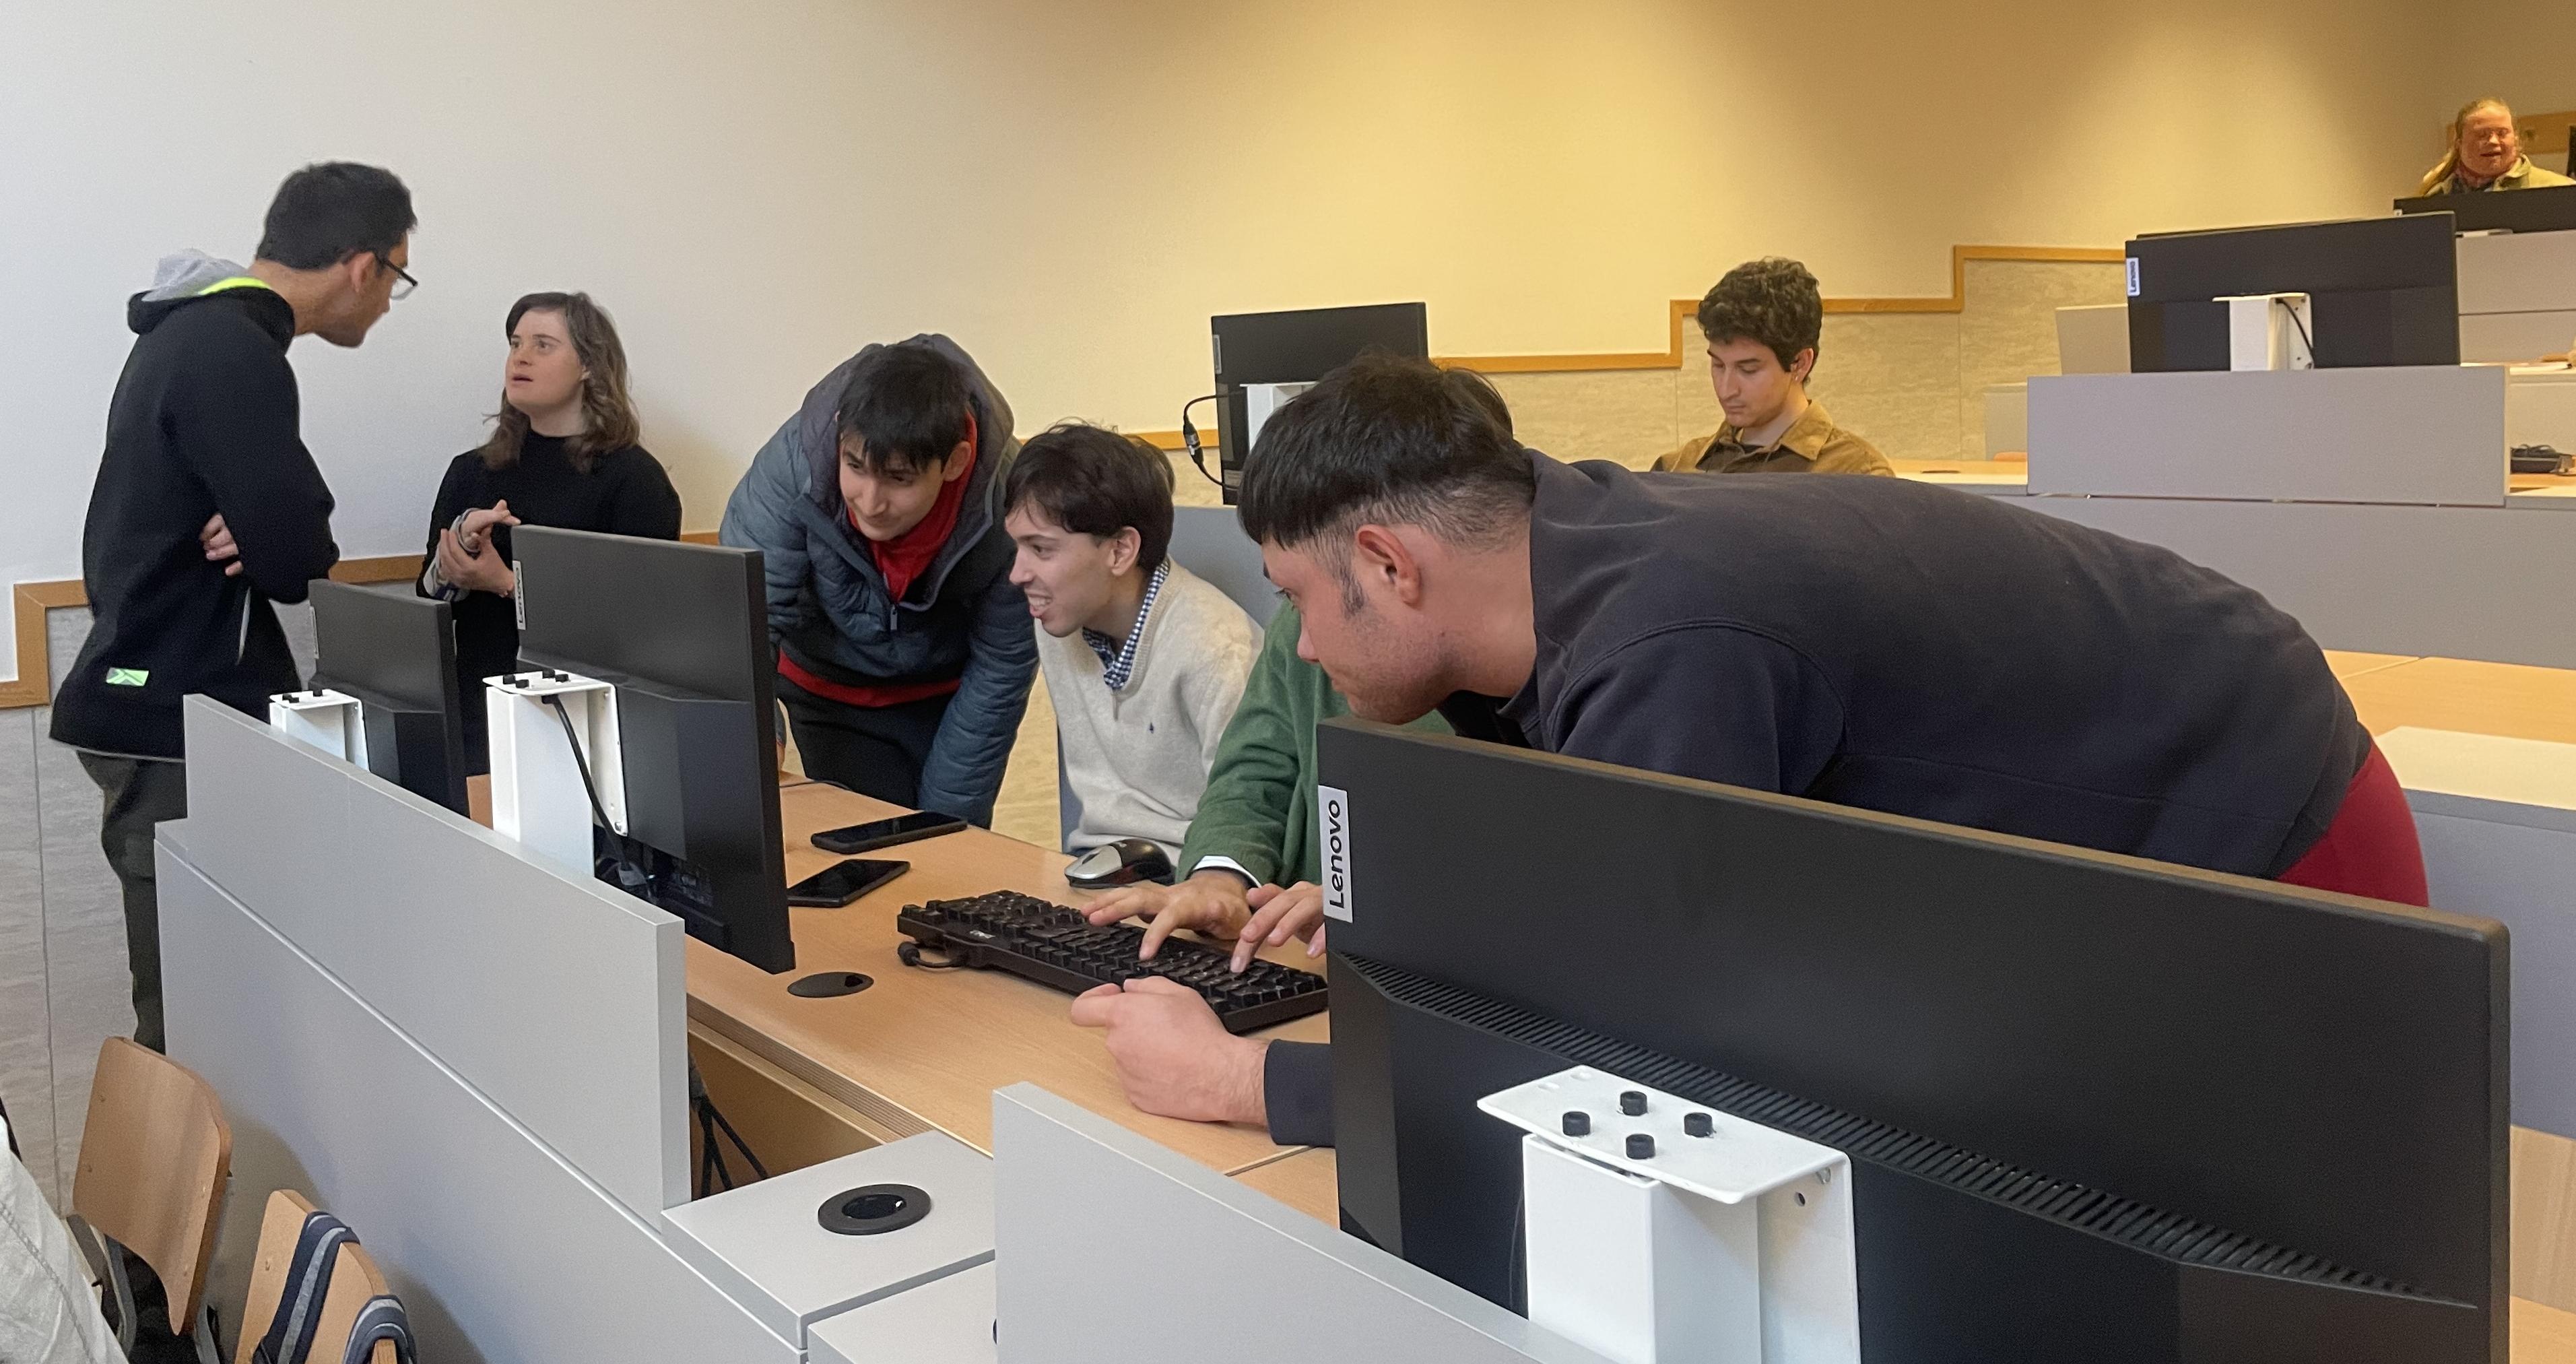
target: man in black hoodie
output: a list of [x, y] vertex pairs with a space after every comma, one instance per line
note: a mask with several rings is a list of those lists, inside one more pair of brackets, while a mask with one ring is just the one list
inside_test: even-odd
[[51, 737], [72, 746], [105, 797], [102, 846], [123, 890], [139, 1043], [163, 1047], [152, 826], [185, 815], [181, 698], [199, 692], [261, 717], [269, 696], [303, 684], [271, 604], [299, 602], [339, 558], [328, 524], [334, 499], [299, 434], [299, 394], [286, 347], [302, 333], [353, 348], [409, 285], [407, 237], [415, 222], [408, 189], [388, 171], [345, 162], [309, 166], [288, 177], [271, 204], [255, 259], [246, 269], [191, 250], [162, 260], [153, 287], [129, 300], [129, 326], [139, 335], [113, 395], [104, 450], [84, 529], [84, 580], [94, 625], [55, 702]]

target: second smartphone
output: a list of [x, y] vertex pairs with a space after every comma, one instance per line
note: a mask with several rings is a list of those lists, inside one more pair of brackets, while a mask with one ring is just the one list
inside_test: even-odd
[[839, 908], [908, 871], [909, 863], [904, 861], [851, 859], [840, 862], [790, 886], [787, 891], [787, 901], [792, 906]]

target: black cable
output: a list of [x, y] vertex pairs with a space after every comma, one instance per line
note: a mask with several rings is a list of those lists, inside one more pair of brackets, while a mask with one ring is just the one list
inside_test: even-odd
[[1186, 403], [1182, 411], [1180, 428], [1185, 447], [1194, 466], [1211, 482], [1222, 486], [1222, 478], [1209, 472], [1205, 464], [1203, 445], [1198, 432], [1190, 418], [1190, 411], [1200, 403], [1216, 401], [1221, 395], [1211, 394], [1195, 398]]
[[925, 958], [919, 942], [908, 940], [898, 944], [897, 951], [898, 960], [905, 966], [928, 970], [947, 970], [962, 969], [962, 963], [951, 961], [932, 961]]
[[703, 1101], [705, 1116], [730, 1140], [749, 1166], [756, 1181], [769, 1178], [769, 1172], [740, 1135], [709, 1098]]
[[2307, 347], [2311, 368], [2315, 366], [2315, 347], [2304, 322], [2300, 317], [2297, 308], [2286, 300], [2275, 300], [2287, 312], [2301, 336], [2302, 342]]
[[597, 822], [601, 828], [614, 828], [597, 793], [585, 755], [560, 694], [548, 694], [540, 699], [557, 714], [570, 747]]

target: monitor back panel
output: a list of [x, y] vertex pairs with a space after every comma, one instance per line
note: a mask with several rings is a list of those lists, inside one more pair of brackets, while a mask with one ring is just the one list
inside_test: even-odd
[[[1878, 1253], [1877, 1306], [1975, 1297], [2001, 1280], [1936, 1245], [2019, 1245], [1994, 1261], [2071, 1274], [2104, 1231], [2054, 1218], [2086, 1190], [2268, 1265], [2309, 1262], [2280, 1321], [2315, 1311], [2317, 1283], [2400, 1285], [2414, 1300], [2403, 1331], [2354, 1307], [2400, 1298], [2337, 1288], [2329, 1326], [2444, 1346], [2423, 1357], [2482, 1358], [2473, 1342], [2503, 1337], [2507, 1123], [2505, 943], [2497, 925], [1342, 720], [1319, 731], [1324, 785], [1348, 793], [1341, 827], [1349, 921], [1333, 924], [1337, 1118], [1346, 1224], [1412, 1259], [1507, 1296], [1516, 1180], [1509, 1131], [1473, 1112], [1473, 1089], [1575, 1063], [1657, 1067], [1653, 1081], [1867, 1155], [1860, 1238]], [[2178, 1313], [2185, 1297], [2288, 1283], [2125, 1247], [2131, 1274], [2079, 1278]], [[1983, 1212], [2010, 1203], [2016, 1214], [1979, 1232]]]
[[2227, 308], [2221, 297], [2291, 292], [2309, 294], [2313, 313], [2313, 352], [2319, 368], [2451, 365], [2459, 362], [2457, 266], [2450, 218], [2428, 215], [2142, 237], [2129, 243], [2131, 367], [2135, 372], [2229, 369]]

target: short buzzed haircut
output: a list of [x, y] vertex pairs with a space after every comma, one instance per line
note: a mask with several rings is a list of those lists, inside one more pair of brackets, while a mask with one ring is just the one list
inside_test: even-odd
[[299, 271], [328, 268], [360, 254], [382, 258], [399, 246], [416, 224], [410, 193], [401, 180], [383, 168], [347, 162], [311, 164], [291, 174], [278, 189], [268, 210], [256, 256]]
[[1799, 352], [1819, 350], [1823, 315], [1819, 283], [1801, 262], [1775, 256], [1745, 263], [1727, 272], [1701, 301], [1696, 317], [1705, 338], [1712, 343], [1752, 340], [1771, 350], [1784, 370], [1793, 369]]
[[[1347, 534], [1366, 523], [1416, 525], [1449, 543], [1480, 548], [1492, 543], [1524, 518], [1535, 497], [1536, 477], [1529, 453], [1514, 439], [1507, 409], [1488, 381], [1471, 371], [1441, 368], [1426, 360], [1366, 353], [1283, 406], [1262, 428], [1248, 464], [1240, 508], [1242, 526], [1255, 540], [1292, 548]], [[1325, 556], [1354, 605], [1358, 589], [1344, 554]]]
[[1166, 453], [1140, 439], [1087, 423], [1066, 421], [1026, 441], [1005, 476], [1003, 505], [1005, 515], [1029, 506], [1069, 532], [1107, 539], [1130, 527], [1139, 533], [1137, 571], [1151, 575], [1166, 559], [1174, 522], [1174, 474]]

